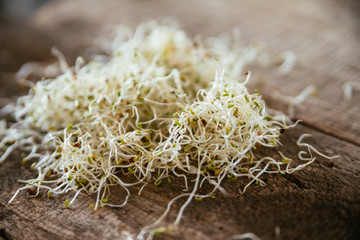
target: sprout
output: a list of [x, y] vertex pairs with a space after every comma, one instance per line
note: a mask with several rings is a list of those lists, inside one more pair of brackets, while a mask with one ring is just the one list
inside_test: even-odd
[[64, 203], [65, 208], [68, 208], [69, 204], [70, 204], [70, 202], [67, 198]]
[[279, 57], [280, 57], [281, 61], [281, 63], [279, 67], [278, 66], [278, 71], [283, 74], [286, 74], [290, 72], [293, 68], [295, 64], [296, 60], [296, 55], [292, 52], [288, 51], [284, 51], [286, 52], [281, 53]]
[[305, 88], [304, 88], [302, 92], [297, 96], [296, 97], [284, 96], [277, 92], [277, 91], [272, 94], [272, 97], [277, 100], [281, 100], [281, 101], [289, 103], [288, 106], [288, 116], [291, 120], [292, 119], [295, 117], [295, 107], [298, 106], [302, 106], [301, 104], [307, 99], [311, 96], [315, 97], [316, 95], [317, 97], [317, 91], [316, 87], [312, 85], [309, 85]]
[[239, 240], [260, 240], [259, 236], [258, 238], [254, 233], [246, 233], [238, 235], [234, 235], [233, 234], [232, 239], [236, 240], [234, 239]]
[[[119, 32], [113, 43], [108, 59], [100, 61], [96, 59], [86, 64], [79, 58], [74, 68], [69, 68], [60, 52], [54, 49], [54, 54], [58, 57], [63, 73], [55, 78], [38, 81], [28, 95], [19, 98], [16, 105], [8, 106], [6, 111], [10, 112], [17, 122], [8, 126], [4, 120], [0, 121], [0, 148], [4, 151], [0, 158], [0, 163], [5, 160], [14, 149], [19, 149], [27, 154], [22, 161], [35, 160], [32, 167], [38, 171], [37, 178], [24, 181], [29, 185], [20, 188], [10, 200], [11, 203], [20, 191], [32, 188], [46, 189], [50, 197], [75, 191], [72, 201], [65, 200], [65, 208], [73, 203], [81, 192], [89, 195], [97, 194], [95, 205], [90, 204], [90, 209], [96, 210], [99, 206], [122, 207], [126, 204], [130, 195], [129, 187], [142, 184], [138, 192], [140, 196], [144, 187], [151, 182], [158, 186], [164, 181], [171, 183], [179, 177], [183, 178], [186, 192], [172, 199], [163, 215], [154, 223], [144, 228], [138, 237], [148, 234], [165, 218], [175, 200], [187, 196], [173, 225], [178, 225], [186, 207], [193, 199], [198, 201], [209, 197], [213, 198], [216, 191], [226, 193], [221, 184], [224, 178], [234, 182], [241, 178], [249, 179], [245, 187], [239, 190], [242, 194], [251, 183], [265, 184], [260, 178], [263, 173], [291, 173], [306, 166], [315, 160], [310, 151], [327, 158], [311, 145], [301, 142], [306, 135], [300, 138], [297, 144], [309, 149], [308, 155], [301, 150], [299, 157], [304, 163], [294, 167], [290, 167], [291, 159], [280, 154], [280, 158], [268, 156], [261, 158], [255, 157], [254, 151], [260, 147], [277, 147], [282, 131], [296, 125], [289, 126], [284, 115], [270, 115], [259, 93], [250, 94], [246, 86], [250, 78], [249, 72], [243, 80], [242, 72], [245, 65], [256, 60], [258, 52], [255, 46], [241, 47], [238, 43], [230, 44], [225, 40], [211, 38], [195, 43], [180, 29], [151, 22], [139, 26], [134, 34], [130, 34], [128, 29]], [[110, 188], [116, 184], [126, 191], [123, 203], [118, 205], [109, 203]], [[206, 182], [213, 187], [211, 191], [200, 195], [199, 190]], [[301, 95], [294, 99], [293, 104], [300, 104], [305, 98]], [[123, 175], [131, 175], [132, 182], [123, 181]], [[189, 187], [189, 181], [194, 181], [194, 186]]]
[[351, 99], [353, 94], [353, 90], [360, 90], [360, 82], [350, 81], [343, 83], [343, 88], [344, 98], [347, 99]]

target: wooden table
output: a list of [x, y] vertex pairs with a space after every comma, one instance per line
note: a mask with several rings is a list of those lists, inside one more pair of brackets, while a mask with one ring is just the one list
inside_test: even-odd
[[[297, 138], [304, 132], [312, 133], [313, 138], [308, 140], [319, 150], [329, 155], [341, 155], [338, 159], [330, 160], [319, 157], [314, 163], [302, 170], [290, 175], [266, 175], [266, 187], [252, 186], [241, 196], [237, 189], [242, 183], [224, 182], [229, 193], [227, 197], [220, 195], [215, 199], [206, 199], [200, 202], [194, 201], [187, 208], [180, 225], [170, 234], [160, 235], [155, 239], [230, 239], [233, 235], [252, 232], [262, 239], [360, 239], [360, 91], [354, 91], [354, 96], [348, 100], [344, 99], [342, 87], [345, 82], [352, 81], [360, 82], [360, 5], [357, 1], [313, 0], [292, 1], [286, 0], [240, 0], [176, 1], [154, 0], [150, 1], [112, 0], [101, 1], [91, 0], [55, 0], [37, 11], [26, 25], [5, 31], [14, 34], [0, 37], [10, 42], [11, 36], [21, 37], [24, 32], [30, 33], [26, 40], [40, 50], [42, 58], [35, 60], [47, 60], [46, 50], [49, 44], [58, 46], [71, 61], [78, 55], [86, 55], [95, 38], [109, 31], [115, 23], [121, 23], [132, 26], [149, 19], [165, 16], [173, 16], [178, 19], [189, 34], [211, 36], [230, 31], [235, 26], [240, 27], [244, 42], [261, 42], [273, 53], [290, 50], [296, 54], [297, 62], [293, 71], [286, 75], [280, 75], [271, 69], [266, 69], [250, 66], [254, 76], [249, 89], [257, 87], [263, 95], [269, 106], [287, 112], [287, 103], [273, 96], [275, 92], [294, 97], [310, 84], [318, 88], [318, 96], [307, 99], [301, 108], [296, 108], [295, 117], [303, 120], [301, 125], [287, 132], [282, 138], [286, 153], [296, 155], [299, 150], [295, 143]], [[135, 188], [127, 206], [119, 209], [101, 208], [94, 212], [89, 210], [88, 205], [94, 202], [95, 196], [80, 196], [72, 209], [65, 209], [63, 205], [66, 195], [48, 200], [45, 195], [30, 199], [26, 193], [21, 194], [10, 206], [7, 202], [20, 185], [17, 180], [32, 177], [35, 173], [20, 166], [20, 157], [15, 154], [0, 166], [0, 239], [123, 239], [122, 231], [127, 231], [134, 235], [144, 226], [156, 220], [164, 211], [169, 200], [181, 192], [182, 183], [164, 184], [158, 187], [150, 186], [145, 189], [141, 196], [137, 196]], [[15, 66], [1, 65], [1, 97], [10, 97], [20, 94], [13, 80]], [[166, 220], [167, 224], [173, 222], [177, 212], [184, 201], [178, 200]], [[5, 49], [16, 58], [15, 49], [24, 48], [20, 55], [28, 52], [25, 47], [14, 40], [15, 47]], [[124, 194], [115, 188], [112, 193], [120, 202]], [[30, 60], [24, 56], [18, 62]], [[4, 25], [0, 25], [0, 32], [4, 32]], [[275, 231], [280, 230], [280, 235], [275, 235]], [[4, 52], [4, 44], [0, 48]]]

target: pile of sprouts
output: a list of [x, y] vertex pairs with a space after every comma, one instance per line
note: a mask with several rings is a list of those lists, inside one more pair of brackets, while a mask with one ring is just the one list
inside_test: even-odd
[[[120, 27], [107, 55], [96, 56], [86, 64], [82, 58], [78, 58], [74, 67], [69, 67], [61, 54], [54, 49], [54, 54], [58, 56], [63, 73], [52, 79], [42, 80], [33, 85], [28, 95], [19, 98], [16, 103], [5, 107], [2, 112], [12, 115], [14, 121], [0, 120], [0, 146], [2, 150], [0, 162], [4, 161], [15, 148], [23, 153], [23, 163], [32, 162], [31, 168], [37, 171], [38, 175], [35, 179], [25, 180], [26, 185], [18, 190], [10, 201], [11, 203], [21, 190], [36, 189], [37, 196], [42, 188], [51, 196], [73, 192], [75, 197], [65, 202], [66, 207], [70, 206], [80, 193], [96, 194], [97, 199], [92, 208], [96, 209], [100, 206], [120, 207], [125, 205], [130, 195], [129, 186], [152, 184], [158, 185], [165, 181], [170, 182], [176, 178], [184, 180], [185, 192], [171, 201], [167, 210], [157, 223], [166, 215], [172, 202], [184, 195], [188, 198], [179, 213], [174, 225], [179, 223], [184, 210], [193, 198], [198, 200], [213, 196], [216, 191], [226, 192], [220, 183], [227, 178], [236, 179], [244, 177], [250, 180], [242, 192], [254, 181], [264, 184], [260, 177], [264, 173], [290, 173], [311, 163], [316, 158], [301, 152], [298, 157], [306, 162], [295, 167], [290, 166], [291, 159], [281, 154], [278, 158], [269, 157], [255, 158], [254, 151], [260, 147], [275, 148], [279, 142], [279, 137], [284, 130], [292, 126], [284, 115], [270, 115], [259, 93], [250, 94], [246, 86], [251, 74], [243, 74], [245, 64], [260, 61], [261, 55], [256, 46], [241, 46], [237, 33], [231, 38], [190, 39], [185, 32], [174, 26], [149, 22], [139, 26], [134, 33], [125, 27]], [[127, 193], [122, 204], [114, 204], [111, 200], [110, 188], [115, 185], [123, 187]], [[205, 182], [213, 186], [210, 192], [199, 194], [198, 190]], [[318, 153], [314, 148], [302, 142], [304, 135], [297, 142]], [[190, 180], [195, 182], [189, 185]]]

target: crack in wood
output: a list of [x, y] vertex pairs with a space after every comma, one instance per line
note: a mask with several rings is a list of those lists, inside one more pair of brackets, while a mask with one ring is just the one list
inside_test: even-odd
[[296, 185], [301, 189], [308, 189], [309, 187], [297, 177], [293, 174], [286, 174], [282, 176], [284, 177], [284, 178], [290, 182], [295, 184]]
[[11, 240], [11, 236], [10, 238], [9, 235], [5, 232], [7, 231], [3, 228], [0, 228], [0, 239], [9, 240]]

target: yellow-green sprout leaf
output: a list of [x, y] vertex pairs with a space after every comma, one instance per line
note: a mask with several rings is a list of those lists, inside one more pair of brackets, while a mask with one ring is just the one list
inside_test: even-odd
[[68, 199], [66, 199], [64, 205], [66, 209], [69, 205], [70, 203], [70, 201]]
[[246, 102], [250, 103], [249, 102], [249, 99], [247, 95], [246, 94], [244, 95]]

